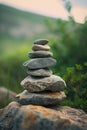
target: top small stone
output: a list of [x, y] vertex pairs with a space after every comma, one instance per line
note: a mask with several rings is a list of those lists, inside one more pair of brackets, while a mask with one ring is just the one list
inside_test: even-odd
[[49, 42], [48, 41], [47, 39], [37, 39], [39, 40], [35, 40], [34, 43], [35, 44], [41, 45], [45, 45]]

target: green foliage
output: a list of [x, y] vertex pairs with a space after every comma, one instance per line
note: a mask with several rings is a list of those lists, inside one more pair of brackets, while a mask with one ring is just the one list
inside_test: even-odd
[[26, 73], [22, 65], [24, 61], [25, 61], [29, 59], [27, 55], [28, 51], [32, 50], [30, 49], [32, 48], [28, 47], [28, 45], [21, 45], [21, 47], [17, 50], [16, 48], [15, 52], [9, 55], [3, 56], [0, 60], [0, 86], [4, 86], [18, 93], [19, 92], [23, 89], [20, 87], [20, 83], [23, 78], [26, 77], [27, 74]]
[[[68, 105], [73, 107], [80, 108], [86, 111], [87, 111], [87, 73], [87, 22], [86, 18], [83, 24], [76, 23], [73, 16], [69, 16], [69, 21], [64, 21], [60, 19], [57, 19], [55, 23], [52, 27], [48, 26], [50, 31], [53, 32], [54, 38], [55, 40], [51, 42], [51, 47], [54, 54], [54, 58], [57, 59], [57, 64], [55, 68], [53, 69], [56, 74], [62, 76], [65, 80], [67, 84], [67, 90], [65, 91], [67, 96], [67, 100], [62, 103], [64, 105]], [[70, 5], [66, 3], [67, 7], [66, 8], [69, 14], [70, 14], [71, 7], [68, 6]]]
[[86, 106], [87, 102], [87, 81], [86, 83], [87, 75], [87, 66], [84, 65], [87, 63], [85, 63], [81, 65], [79, 64], [77, 64], [73, 67], [68, 67], [65, 74], [64, 73], [63, 77], [65, 80], [67, 84], [67, 89], [66, 94], [67, 92], [67, 100], [63, 103], [66, 104], [67, 104], [74, 107], [83, 109], [83, 110], [87, 111], [87, 104]]
[[54, 44], [51, 44], [52, 47], [54, 51], [54, 57], [56, 57], [59, 61], [59, 57], [57, 56], [61, 56], [61, 59], [60, 64], [58, 62], [57, 66], [62, 67], [59, 65], [61, 64], [64, 63], [64, 65], [69, 66], [75, 65], [77, 62], [77, 64], [81, 64], [85, 62], [86, 62], [87, 58], [87, 50], [86, 52], [87, 44], [87, 21], [84, 22], [84, 24], [80, 24], [74, 23], [70, 18], [70, 21], [69, 22], [65, 22], [59, 19], [58, 19], [56, 23], [57, 24], [56, 27], [57, 27], [55, 31], [56, 32], [53, 32], [56, 39], [54, 42]]
[[18, 92], [22, 90], [20, 86], [19, 88], [20, 84], [20, 82], [23, 78], [23, 77], [25, 74], [21, 64], [22, 64], [22, 59], [16, 58], [18, 57], [12, 57], [14, 58], [7, 60], [9, 61], [1, 61], [0, 59], [0, 67], [1, 65], [0, 70], [0, 86], [5, 86], [10, 89], [16, 92]]

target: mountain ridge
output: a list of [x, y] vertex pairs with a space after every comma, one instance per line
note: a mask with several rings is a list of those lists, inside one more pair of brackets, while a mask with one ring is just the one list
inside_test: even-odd
[[53, 21], [55, 19], [45, 16], [44, 16], [30, 12], [25, 11], [14, 8], [7, 5], [0, 4], [0, 34], [3, 35], [10, 35], [16, 37], [24, 36], [25, 37], [30, 37], [35, 35], [36, 34], [43, 33], [48, 31], [45, 24], [45, 20], [48, 19]]

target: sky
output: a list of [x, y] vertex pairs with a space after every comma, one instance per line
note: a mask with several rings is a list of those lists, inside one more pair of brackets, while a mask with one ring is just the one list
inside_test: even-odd
[[[0, 3], [2, 3], [18, 8], [24, 10], [33, 12], [48, 16], [59, 18], [67, 19], [68, 18], [68, 14], [64, 7], [64, 3], [63, 1], [65, 0], [0, 0]], [[70, 0], [72, 4], [73, 8], [72, 6], [72, 10], [71, 12], [77, 22], [82, 23], [84, 22], [84, 19], [87, 15], [87, 0]]]

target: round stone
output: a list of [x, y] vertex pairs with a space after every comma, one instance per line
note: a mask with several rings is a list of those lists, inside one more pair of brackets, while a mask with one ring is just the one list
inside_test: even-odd
[[32, 59], [27, 61], [22, 65], [25, 67], [29, 69], [40, 69], [50, 67], [56, 65], [56, 60], [52, 58], [34, 58], [36, 59]]
[[27, 92], [36, 92], [45, 91], [45, 90], [57, 92], [62, 91], [65, 87], [66, 89], [66, 84], [64, 80], [60, 77], [58, 76], [52, 75], [49, 77], [42, 77], [42, 78], [30, 76], [26, 77], [22, 82], [21, 80], [21, 86], [25, 89], [29, 91]]
[[51, 48], [47, 45], [42, 46], [44, 45], [39, 45], [35, 44], [34, 46], [33, 44], [32, 50], [35, 51], [41, 51], [41, 50], [45, 51], [49, 51], [50, 49]]
[[27, 73], [32, 76], [47, 77], [52, 75], [52, 71], [46, 68], [44, 69], [31, 70], [28, 69]]
[[23, 105], [27, 105], [31, 104], [36, 105], [46, 106], [51, 105], [57, 105], [66, 98], [66, 97], [65, 93], [61, 91], [62, 92], [54, 92], [56, 93], [49, 92], [35, 93], [30, 93], [26, 90], [24, 90], [24, 91], [16, 96], [17, 101], [21, 104]]
[[39, 40], [35, 40], [34, 43], [35, 44], [44, 45], [48, 43], [48, 40], [46, 39], [37, 39]]
[[30, 58], [41, 58], [54, 56], [52, 55], [54, 54], [48, 51], [36, 51], [32, 52], [28, 54]]

